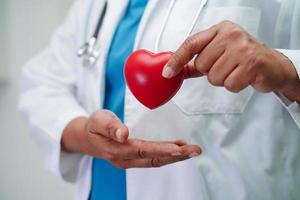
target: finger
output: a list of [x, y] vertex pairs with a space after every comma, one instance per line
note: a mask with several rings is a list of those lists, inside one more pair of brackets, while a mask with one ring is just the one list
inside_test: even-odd
[[195, 68], [200, 72], [203, 74], [208, 74], [211, 68], [218, 59], [222, 56], [225, 51], [225, 42], [217, 37], [212, 41], [210, 42], [196, 58], [194, 62], [195, 64]]
[[166, 157], [150, 158], [131, 160], [125, 160], [114, 163], [117, 167], [119, 167], [123, 169], [136, 168], [155, 168], [162, 167], [162, 166], [178, 162], [186, 160], [190, 158], [191, 157], [185, 156], [182, 156], [178, 157]]
[[120, 143], [116, 141], [110, 139], [102, 135], [98, 135], [94, 134], [90, 140], [92, 144], [110, 155], [110, 159], [114, 160], [127, 159], [135, 159], [156, 157], [163, 156], [181, 155], [181, 147], [174, 143], [159, 142], [161, 143], [155, 142], [151, 142], [133, 139], [129, 139], [126, 143]]
[[192, 154], [200, 154], [201, 150], [199, 146], [195, 145], [189, 145], [177, 146], [179, 145], [173, 143], [153, 142], [137, 140], [134, 140], [133, 146], [138, 150], [138, 156], [141, 158], [145, 158], [171, 156], [189, 156]]
[[206, 46], [213, 40], [217, 33], [217, 29], [216, 26], [214, 26], [202, 32], [196, 34], [192, 36], [185, 40], [185, 41], [174, 54], [164, 68], [162, 75], [166, 78], [171, 78], [175, 76], [179, 73], [181, 72], [184, 67], [189, 61], [193, 59], [193, 57], [201, 52], [204, 48]]
[[197, 145], [184, 145], [183, 147], [182, 145], [180, 152], [181, 150], [181, 155], [177, 155], [180, 156], [186, 156], [193, 157], [198, 156], [202, 153], [202, 149]]
[[129, 139], [126, 143], [122, 144], [110, 144], [108, 148], [110, 149], [112, 154], [125, 159], [149, 158], [155, 157], [178, 156], [189, 156], [192, 154], [201, 154], [201, 148], [195, 145], [188, 145], [180, 146], [175, 143], [157, 142], [146, 141], [133, 139]]
[[191, 60], [188, 64], [184, 66], [184, 75], [185, 79], [200, 77], [204, 75], [205, 74], [203, 74], [196, 69], [194, 62], [194, 60]]
[[[113, 140], [100, 134], [90, 133], [90, 131], [87, 135], [87, 138], [90, 144], [89, 148], [91, 152], [88, 154], [94, 157], [98, 157], [104, 159], [109, 160], [111, 155], [108, 150], [109, 150], [108, 145], [110, 141], [113, 141]], [[115, 141], [113, 142], [118, 143], [120, 144], [121, 143]]]
[[160, 157], [176, 155], [180, 154], [181, 150], [180, 146], [175, 143], [169, 142], [159, 142], [147, 141], [134, 139], [130, 139], [129, 138], [128, 143], [131, 147], [128, 153], [129, 154], [130, 154], [132, 158], [145, 158]]
[[126, 141], [128, 137], [129, 133], [128, 129], [118, 118], [115, 114], [109, 111], [105, 110], [98, 111], [100, 112], [95, 113], [91, 120], [93, 121], [90, 124], [89, 130], [91, 133], [98, 134], [102, 135], [108, 138], [122, 143]]
[[[95, 155], [102, 155], [102, 159], [103, 158], [111, 162], [114, 162], [122, 160], [128, 160], [143, 159], [147, 158], [149, 159], [155, 157], [192, 157], [197, 156], [201, 154], [201, 149], [196, 145], [186, 145], [186, 142], [182, 141], [177, 141], [173, 143], [160, 142], [150, 142], [135, 140], [129, 140], [125, 143], [120, 143], [101, 135], [92, 134], [90, 141], [96, 148], [100, 152], [96, 152]], [[184, 146], [178, 146], [182, 144]]]
[[239, 61], [232, 56], [229, 52], [225, 51], [223, 55], [216, 61], [209, 71], [208, 75], [208, 79], [211, 84], [215, 86], [224, 86], [224, 83], [227, 77], [231, 74], [238, 64]]
[[232, 92], [237, 93], [244, 89], [251, 84], [251, 80], [253, 79], [253, 74], [247, 72], [243, 66], [239, 65], [226, 79], [224, 83], [225, 88], [228, 90]]

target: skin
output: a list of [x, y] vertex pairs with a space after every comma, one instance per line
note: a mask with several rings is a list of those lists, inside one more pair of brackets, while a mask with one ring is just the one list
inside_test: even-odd
[[64, 130], [61, 141], [63, 150], [67, 152], [84, 154], [104, 159], [108, 161], [113, 165], [119, 168], [125, 169], [132, 168], [143, 168], [160, 167], [169, 164], [181, 161], [200, 155], [201, 149], [195, 145], [188, 145], [185, 141], [163, 142], [157, 142], [128, 138], [129, 134], [128, 128], [119, 120], [115, 114], [107, 110], [98, 110], [88, 118], [84, 117], [79, 117], [71, 121]]
[[186, 39], [184, 43], [178, 49], [165, 67], [162, 75], [166, 78], [171, 78], [176, 75], [181, 71], [184, 70], [186, 78], [200, 77], [206, 75], [210, 83], [215, 86], [223, 87], [232, 92], [237, 93], [251, 85], [256, 91], [264, 93], [271, 92], [280, 92], [293, 101], [300, 102], [300, 82], [297, 73], [293, 64], [288, 58], [276, 50], [269, 48], [264, 44], [260, 42], [248, 33], [240, 26], [229, 21], [224, 21], [202, 32], [200, 32]]

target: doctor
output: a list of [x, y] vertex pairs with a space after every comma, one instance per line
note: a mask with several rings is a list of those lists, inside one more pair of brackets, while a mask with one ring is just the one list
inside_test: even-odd
[[[48, 48], [34, 58], [24, 67], [20, 107], [31, 128], [30, 133], [39, 145], [46, 161], [47, 168], [65, 180], [76, 183], [78, 187], [76, 199], [126, 199], [130, 200], [175, 199], [199, 200], [242, 199], [298, 199], [300, 180], [300, 127], [299, 95], [300, 51], [291, 49], [300, 48], [300, 2], [293, 0], [272, 1], [262, 0], [253, 1], [185, 0], [108, 0], [77, 0], [67, 19], [54, 35]], [[162, 75], [168, 79], [185, 69], [186, 78], [204, 76], [200, 78], [186, 80], [178, 94], [167, 104], [151, 112], [140, 104], [125, 86], [122, 73], [125, 60], [132, 50], [144, 48], [154, 52], [171, 50], [176, 52], [166, 67]], [[96, 62], [76, 56], [76, 51], [93, 35], [99, 38], [89, 43], [99, 45]], [[101, 24], [99, 31], [95, 31], [96, 24]]]

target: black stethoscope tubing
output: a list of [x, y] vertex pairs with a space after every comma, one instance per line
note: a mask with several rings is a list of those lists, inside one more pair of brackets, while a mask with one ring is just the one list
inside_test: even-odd
[[102, 11], [98, 21], [97, 24], [96, 28], [94, 32], [93, 37], [96, 39], [98, 39], [98, 36], [102, 26], [106, 13], [107, 9], [107, 2], [106, 0], [103, 8], [103, 11]]
[[77, 52], [77, 55], [83, 59], [83, 66], [85, 66], [87, 67], [95, 65], [96, 62], [99, 55], [99, 45], [97, 44], [100, 31], [102, 27], [103, 22], [106, 14], [107, 8], [107, 1], [105, 1], [105, 3], [101, 13], [94, 32], [90, 39], [81, 46]]

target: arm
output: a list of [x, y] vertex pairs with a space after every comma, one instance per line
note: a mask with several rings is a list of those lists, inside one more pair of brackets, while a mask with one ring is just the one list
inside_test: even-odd
[[[46, 167], [60, 177], [72, 182], [76, 181], [80, 163], [82, 159], [85, 155], [98, 157], [106, 159], [117, 166], [124, 168], [135, 167], [154, 167], [183, 160], [189, 158], [189, 155], [200, 154], [199, 147], [184, 144], [180, 142], [160, 143], [142, 141], [131, 139], [127, 140], [128, 134], [127, 128], [111, 113], [106, 111], [101, 110], [96, 112], [91, 116], [82, 107], [77, 100], [76, 95], [76, 81], [78, 74], [76, 74], [76, 55], [75, 50], [77, 49], [76, 40], [79, 28], [78, 26], [80, 15], [80, 11], [85, 10], [86, 0], [80, 0], [75, 3], [67, 19], [54, 35], [48, 48], [30, 61], [24, 66], [22, 74], [21, 94], [20, 99], [19, 108], [26, 117], [27, 121], [30, 126], [30, 133], [32, 137], [38, 145], [46, 161]], [[110, 130], [115, 127], [120, 127], [124, 135], [120, 140], [113, 135], [117, 132]], [[126, 162], [123, 160], [129, 156], [132, 158]], [[113, 122], [108, 120], [113, 119]]]
[[60, 145], [62, 132], [66, 125], [73, 119], [79, 116], [83, 116], [87, 117], [88, 113], [83, 109], [75, 98], [76, 84], [75, 64], [76, 56], [74, 50], [77, 48], [75, 43], [76, 39], [75, 35], [78, 28], [78, 13], [86, 5], [85, 0], [78, 0], [71, 9], [65, 21], [55, 33], [52, 38], [49, 47], [29, 61], [22, 69], [20, 98], [19, 107], [29, 125], [30, 135], [37, 144], [46, 162], [47, 169], [60, 177], [72, 182], [76, 180], [77, 172], [74, 168], [80, 161], [83, 155], [79, 154], [66, 154], [62, 151]]

